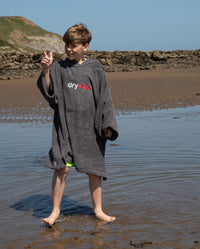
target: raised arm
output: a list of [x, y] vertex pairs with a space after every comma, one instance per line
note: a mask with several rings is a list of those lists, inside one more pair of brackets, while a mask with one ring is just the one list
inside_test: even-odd
[[41, 61], [41, 64], [43, 68], [43, 73], [44, 77], [47, 90], [48, 91], [49, 91], [50, 79], [50, 68], [53, 62], [53, 54], [51, 51], [48, 57], [48, 55], [44, 49], [42, 49], [43, 55], [43, 57]]

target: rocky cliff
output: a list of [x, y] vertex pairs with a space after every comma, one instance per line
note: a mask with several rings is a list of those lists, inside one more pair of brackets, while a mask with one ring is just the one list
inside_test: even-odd
[[[191, 67], [200, 66], [200, 49], [198, 50], [187, 50], [165, 51], [151, 51], [147, 52], [139, 51], [117, 51], [113, 52], [103, 51], [88, 51], [87, 56], [89, 58], [99, 60], [103, 64], [105, 71], [110, 72], [121, 72], [125, 71], [129, 72], [141, 70], [170, 69], [168, 68], [187, 68]], [[0, 78], [1, 80], [5, 79], [22, 78], [34, 77], [40, 74], [41, 68], [40, 62], [42, 57], [42, 52], [22, 52], [13, 50], [11, 51], [0, 51]], [[54, 53], [54, 62], [65, 58], [65, 55], [63, 54]]]
[[46, 48], [47, 50], [51, 50], [58, 53], [62, 53], [63, 51], [64, 44], [60, 35], [47, 31], [36, 25], [36, 24], [25, 18], [20, 16], [13, 16], [9, 17], [0, 17], [0, 50], [2, 51], [16, 50], [22, 52], [20, 53], [26, 52], [30, 52], [41, 51], [42, 48]]

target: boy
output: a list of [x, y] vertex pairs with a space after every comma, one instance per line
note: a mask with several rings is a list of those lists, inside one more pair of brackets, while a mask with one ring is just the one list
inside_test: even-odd
[[114, 140], [118, 137], [116, 118], [108, 85], [102, 65], [98, 61], [84, 58], [84, 54], [88, 49], [92, 36], [89, 30], [82, 24], [76, 24], [67, 30], [63, 37], [65, 44], [65, 51], [68, 57], [63, 61], [53, 63], [53, 55], [50, 51], [49, 57], [44, 49], [41, 63], [43, 70], [37, 82], [39, 89], [54, 110], [53, 128], [52, 137], [52, 147], [47, 158], [46, 166], [55, 169], [52, 184], [52, 193], [53, 207], [52, 212], [49, 217], [42, 219], [46, 224], [52, 226], [60, 214], [60, 208], [65, 186], [65, 179], [69, 172], [71, 166], [75, 166], [77, 171], [88, 175], [89, 179], [89, 184], [95, 215], [98, 219], [106, 221], [113, 221], [117, 218], [105, 214], [102, 209], [102, 186], [101, 188], [102, 178], [106, 180], [105, 162], [104, 158], [107, 139]]

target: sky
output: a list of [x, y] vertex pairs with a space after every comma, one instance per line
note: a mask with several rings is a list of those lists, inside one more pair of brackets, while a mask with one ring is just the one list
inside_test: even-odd
[[0, 16], [22, 16], [30, 20], [44, 29], [58, 34], [63, 35], [68, 28], [77, 23], [85, 23], [91, 32], [93, 37], [90, 46], [90, 50], [113, 51], [120, 50], [139, 51], [168, 50], [170, 51], [179, 49], [186, 50], [200, 49], [200, 0], [78, 0], [74, 1], [62, 0], [0, 0]]

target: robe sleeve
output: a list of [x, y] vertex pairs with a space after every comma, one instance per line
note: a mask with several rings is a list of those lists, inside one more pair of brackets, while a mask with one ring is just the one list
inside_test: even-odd
[[50, 80], [49, 92], [48, 90], [47, 92], [47, 90], [43, 74], [42, 72], [37, 81], [37, 85], [40, 90], [42, 94], [49, 104], [51, 108], [55, 109], [55, 106], [56, 108], [58, 102], [57, 99], [55, 92], [54, 92], [52, 80]]
[[116, 118], [116, 114], [112, 99], [108, 83], [104, 71], [101, 75], [101, 84], [103, 84], [103, 94], [102, 113], [102, 131], [103, 133], [105, 128], [109, 128], [112, 129], [112, 135], [109, 139], [109, 140], [113, 141], [117, 139], [118, 135], [118, 130]]

